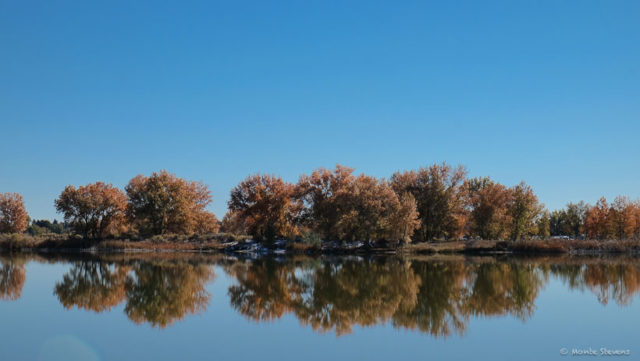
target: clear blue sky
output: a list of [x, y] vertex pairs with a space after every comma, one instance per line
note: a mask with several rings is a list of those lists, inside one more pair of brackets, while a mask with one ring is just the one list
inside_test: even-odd
[[593, 203], [601, 196], [640, 195], [640, 1], [386, 1], [320, 1], [131, 2], [1, 1], [0, 7], [0, 192], [21, 192], [32, 218], [59, 218], [52, 203], [66, 184], [80, 185], [100, 180], [123, 187], [131, 177], [162, 169], [209, 184], [214, 196], [213, 211], [222, 218], [230, 189], [247, 175], [256, 172], [273, 173], [295, 183], [299, 174], [341, 163], [378, 177], [440, 161], [465, 164], [472, 176], [487, 175], [510, 186], [525, 179], [552, 210], [570, 201], [584, 200]]

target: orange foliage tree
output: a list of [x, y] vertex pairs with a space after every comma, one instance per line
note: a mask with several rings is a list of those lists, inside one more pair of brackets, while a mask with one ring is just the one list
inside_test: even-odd
[[313, 171], [311, 175], [302, 175], [299, 180], [296, 186], [297, 197], [303, 201], [305, 206], [303, 216], [303, 223], [326, 240], [338, 240], [340, 238], [336, 230], [336, 226], [342, 216], [340, 212], [342, 204], [346, 204], [349, 190], [349, 185], [354, 182], [353, 169], [348, 167], [337, 165], [333, 171], [324, 168], [320, 168]]
[[359, 240], [367, 241], [372, 240], [401, 241], [411, 241], [410, 237], [419, 225], [418, 214], [415, 201], [410, 195], [405, 196], [402, 201], [398, 197], [388, 183], [370, 176], [361, 175], [354, 178], [347, 188], [346, 198], [340, 208], [340, 217], [336, 226], [339, 239], [352, 241]]
[[339, 165], [332, 171], [322, 168], [315, 170], [310, 176], [302, 175], [297, 185], [297, 196], [303, 201], [305, 208], [302, 219], [307, 226], [326, 240], [353, 241], [357, 240], [370, 241], [380, 240], [391, 241], [410, 241], [410, 236], [419, 225], [415, 199], [408, 196], [399, 197], [393, 190], [387, 182], [366, 175], [352, 176], [353, 169]]
[[207, 186], [199, 182], [185, 180], [163, 170], [158, 173], [154, 172], [150, 177], [139, 175], [130, 180], [125, 189], [129, 199], [127, 214], [134, 228], [144, 235], [155, 235], [171, 233], [178, 234], [205, 233], [218, 233], [219, 225], [216, 216], [204, 208], [212, 202], [212, 197]]
[[0, 233], [21, 233], [25, 231], [28, 225], [28, 215], [25, 208], [22, 196], [17, 193], [0, 193]]
[[69, 222], [74, 231], [80, 234], [86, 238], [101, 238], [108, 235], [116, 234], [124, 230], [126, 226], [125, 221], [125, 213], [127, 202], [127, 198], [124, 193], [110, 184], [100, 182], [99, 182], [76, 188], [72, 185], [66, 187], [55, 202], [56, 210], [64, 215], [65, 221]]
[[596, 239], [605, 239], [611, 237], [613, 232], [612, 224], [609, 212], [609, 206], [605, 197], [603, 197], [592, 207], [590, 207], [586, 213], [585, 224], [585, 230], [588, 237]]
[[506, 237], [511, 219], [508, 209], [508, 205], [511, 198], [511, 194], [505, 186], [492, 180], [487, 177], [482, 178], [474, 178], [467, 181], [466, 186], [468, 192], [471, 211], [469, 229], [471, 235], [478, 236], [483, 239], [502, 239]]
[[243, 226], [255, 240], [271, 242], [277, 238], [294, 238], [298, 233], [295, 220], [301, 210], [301, 203], [293, 199], [294, 191], [294, 185], [283, 181], [282, 178], [271, 175], [263, 175], [257, 174], [248, 177], [231, 190], [230, 199], [228, 203], [230, 213], [223, 223], [228, 227], [232, 227], [233, 222], [241, 222]]

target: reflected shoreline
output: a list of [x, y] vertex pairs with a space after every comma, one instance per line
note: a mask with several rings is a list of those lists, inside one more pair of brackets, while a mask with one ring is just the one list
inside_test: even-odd
[[192, 315], [207, 311], [212, 296], [206, 286], [216, 280], [216, 272], [222, 272], [233, 281], [227, 290], [231, 307], [248, 320], [260, 323], [279, 319], [286, 315], [293, 315], [301, 325], [322, 333], [333, 333], [338, 336], [354, 332], [354, 328], [389, 324], [398, 329], [413, 330], [434, 337], [463, 336], [470, 320], [479, 317], [512, 317], [526, 322], [536, 312], [536, 300], [551, 278], [559, 279], [568, 289], [593, 295], [603, 305], [614, 303], [621, 306], [629, 305], [640, 292], [640, 259], [632, 256], [575, 256], [563, 255], [539, 257], [441, 255], [423, 256], [294, 256], [242, 258], [218, 254], [167, 253], [163, 254], [21, 254], [0, 254], [0, 302], [19, 302], [27, 276], [26, 270], [29, 263], [69, 263], [69, 269], [52, 287], [54, 294], [66, 309], [78, 309], [97, 313], [123, 311], [132, 322], [160, 328], [168, 327]]

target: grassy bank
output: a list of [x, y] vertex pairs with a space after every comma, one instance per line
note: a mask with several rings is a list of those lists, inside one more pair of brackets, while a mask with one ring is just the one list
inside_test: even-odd
[[576, 254], [627, 253], [640, 254], [640, 241], [632, 240], [528, 240], [516, 242], [483, 240], [461, 241], [427, 242], [413, 243], [400, 246], [381, 242], [372, 244], [359, 242], [349, 243], [330, 242], [322, 244], [310, 244], [291, 241], [282, 241], [266, 246], [252, 242], [249, 237], [222, 233], [218, 234], [192, 236], [178, 235], [165, 235], [142, 239], [118, 239], [90, 240], [75, 236], [61, 235], [31, 236], [23, 234], [0, 234], [0, 250], [13, 252], [28, 251], [70, 252], [77, 251], [120, 252], [187, 252], [264, 253], [317, 254], [327, 253], [344, 254]]

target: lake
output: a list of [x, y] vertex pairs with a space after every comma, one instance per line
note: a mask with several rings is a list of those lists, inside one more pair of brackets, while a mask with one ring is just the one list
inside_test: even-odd
[[640, 359], [638, 324], [640, 320], [640, 259], [628, 256], [473, 257], [457, 256], [426, 256], [316, 257], [294, 256], [247, 258], [208, 254], [158, 253], [153, 254], [65, 255], [0, 254], [0, 360], [406, 360], [539, 360], [594, 357]]

